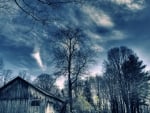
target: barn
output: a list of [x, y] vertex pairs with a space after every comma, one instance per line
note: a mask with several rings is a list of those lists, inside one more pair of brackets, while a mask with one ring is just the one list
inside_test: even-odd
[[41, 89], [37, 87], [36, 87], [30, 83], [20, 77], [17, 77], [11, 81], [1, 88], [0, 89], [0, 113], [61, 113], [60, 111], [62, 110], [64, 103], [64, 101], [58, 98], [53, 95], [48, 93]]

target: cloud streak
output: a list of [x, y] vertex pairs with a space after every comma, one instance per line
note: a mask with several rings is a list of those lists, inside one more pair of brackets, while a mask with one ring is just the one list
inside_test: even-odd
[[105, 27], [110, 28], [114, 26], [114, 24], [111, 19], [106, 13], [101, 10], [99, 10], [91, 6], [85, 6], [87, 7], [83, 7], [83, 12], [89, 16], [93, 22], [97, 24], [98, 26], [102, 26]]
[[31, 54], [31, 55], [36, 61], [41, 69], [44, 70], [44, 66], [43, 63], [41, 59], [40, 51], [39, 50]]
[[119, 5], [125, 5], [129, 10], [134, 11], [142, 10], [145, 6], [145, 0], [136, 0], [138, 1], [134, 0], [112, 0], [113, 2]]
[[[0, 14], [0, 48], [1, 46], [0, 52], [3, 56], [9, 59], [9, 63], [16, 65], [19, 63], [22, 65], [18, 68], [24, 67], [30, 69], [36, 70], [40, 70], [39, 67], [43, 70], [47, 68], [44, 67], [49, 67], [54, 64], [50, 63], [52, 59], [51, 55], [52, 55], [49, 41], [49, 38], [56, 38], [51, 35], [59, 29], [57, 28], [62, 28], [67, 25], [82, 28], [86, 36], [85, 38], [89, 38], [91, 44], [91, 48], [99, 53], [99, 57], [102, 58], [97, 60], [103, 60], [103, 54], [106, 53], [107, 49], [112, 47], [117, 46], [123, 45], [128, 46], [129, 42], [133, 44], [138, 41], [137, 38], [139, 37], [143, 38], [146, 33], [147, 37], [143, 40], [149, 41], [150, 34], [149, 33], [150, 25], [149, 18], [150, 20], [149, 12], [149, 8], [147, 9], [148, 13], [142, 12], [139, 20], [139, 15], [135, 16], [138, 11], [146, 10], [144, 7], [146, 7], [144, 2], [145, 0], [104, 0], [101, 4], [106, 6], [99, 6], [99, 4], [95, 5], [88, 4], [81, 6], [71, 5], [73, 6], [67, 5], [57, 12], [50, 12], [55, 14], [63, 21], [57, 21], [48, 25], [43, 25], [36, 23], [33, 27], [34, 20], [25, 16], [25, 14], [20, 14], [20, 9], [16, 9], [13, 16], [3, 15], [5, 14]], [[144, 43], [141, 48], [146, 45], [149, 46], [149, 43]], [[99, 70], [93, 69], [94, 73]], [[144, 19], [143, 14], [148, 21], [142, 19]], [[142, 44], [141, 38], [139, 43]], [[139, 47], [139, 44], [134, 45]], [[12, 8], [16, 8], [13, 5]], [[36, 47], [41, 49], [35, 49]], [[131, 20], [132, 17], [132, 22]]]

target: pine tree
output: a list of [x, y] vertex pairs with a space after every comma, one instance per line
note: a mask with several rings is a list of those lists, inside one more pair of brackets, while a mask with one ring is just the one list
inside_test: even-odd
[[149, 85], [148, 81], [149, 81], [148, 73], [144, 71], [144, 70], [146, 66], [142, 64], [144, 63], [143, 62], [139, 60], [139, 58], [135, 55], [130, 55], [128, 58], [128, 60], [124, 62], [124, 63], [122, 67], [123, 74], [124, 76], [125, 84], [124, 84], [126, 88], [125, 87], [127, 94], [128, 92], [128, 100], [125, 100], [129, 102], [130, 113], [138, 113], [141, 111], [139, 110], [141, 105], [145, 105], [146, 99], [148, 92], [148, 83]]

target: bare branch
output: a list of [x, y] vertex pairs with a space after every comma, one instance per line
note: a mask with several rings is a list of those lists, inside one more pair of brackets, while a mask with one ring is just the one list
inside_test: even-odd
[[61, 5], [73, 3], [82, 3], [86, 0], [73, 0], [59, 1], [51, 1], [47, 0], [49, 1], [45, 0], [36, 0], [42, 3], [43, 4], [49, 5], [50, 6], [55, 5], [59, 5], [57, 4]]
[[14, 0], [17, 6], [25, 13], [30, 16], [36, 21], [40, 22], [44, 24], [47, 24], [45, 23], [49, 24], [55, 21], [59, 21], [60, 19], [55, 18], [51, 18], [51, 19], [41, 17], [36, 14], [35, 15], [36, 9], [34, 12], [34, 8], [29, 5], [29, 4], [24, 1], [26, 0], [22, 0], [22, 5], [18, 0]]

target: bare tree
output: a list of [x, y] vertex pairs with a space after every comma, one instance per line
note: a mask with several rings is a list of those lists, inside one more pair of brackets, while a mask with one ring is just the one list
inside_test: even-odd
[[61, 17], [58, 17], [57, 19], [56, 15], [58, 12], [59, 7], [60, 9], [64, 7], [62, 6], [66, 6], [68, 5], [69, 7], [75, 4], [75, 5], [79, 5], [80, 3], [80, 6], [84, 4], [84, 5], [89, 4], [94, 4], [106, 2], [106, 1], [109, 2], [109, 0], [31, 0], [33, 1], [29, 0], [14, 0], [14, 1], [19, 8], [25, 13], [31, 17], [35, 20], [39, 22], [42, 22], [44, 24], [51, 23], [55, 21], [61, 20]]
[[37, 77], [35, 80], [35, 83], [34, 84], [39, 87], [47, 91], [48, 92], [50, 92], [54, 94], [58, 93], [58, 88], [54, 85], [56, 81], [57, 77], [58, 76], [55, 76], [51, 75], [45, 73], [41, 74], [38, 76]]
[[69, 4], [74, 4], [81, 3], [85, 0], [37, 0], [33, 1], [29, 0], [14, 0], [14, 1], [19, 8], [25, 13], [30, 16], [35, 20], [43, 23], [50, 23], [56, 20], [59, 20], [55, 18], [57, 17], [54, 17], [53, 12], [52, 14], [52, 9], [56, 9], [53, 11], [58, 11], [56, 10], [62, 6], [62, 5]]
[[23, 78], [24, 79], [26, 79], [27, 75], [27, 70], [23, 70], [19, 72], [19, 76]]
[[11, 76], [12, 72], [12, 70], [8, 69], [4, 70], [3, 71], [3, 84], [5, 85], [7, 83]]
[[4, 62], [2, 58], [0, 58], [0, 79], [2, 83], [1, 85], [5, 85], [7, 83], [11, 76], [12, 72], [12, 70], [8, 69], [4, 69]]
[[56, 62], [56, 68], [60, 70], [60, 74], [63, 75], [67, 76], [68, 85], [67, 83], [68, 89], [68, 93], [69, 109], [71, 113], [73, 109], [73, 97], [72, 92], [75, 86], [76, 88], [77, 82], [79, 77], [86, 72], [87, 67], [89, 62], [91, 62], [92, 56], [92, 50], [91, 52], [89, 47], [88, 49], [87, 43], [88, 43], [85, 38], [82, 34], [80, 29], [71, 28], [67, 28], [65, 29], [61, 29], [59, 33], [57, 33], [57, 35], [55, 39], [53, 40], [53, 44], [55, 44], [54, 49], [54, 59]]
[[145, 65], [142, 64], [142, 61], [139, 61], [138, 57], [136, 55], [132, 50], [127, 48], [128, 47], [120, 47], [116, 48], [112, 48], [108, 53], [108, 60], [106, 61], [105, 68], [106, 70], [104, 78], [105, 78], [107, 84], [106, 84], [108, 88], [110, 101], [111, 109], [112, 113], [140, 113], [139, 108], [141, 104], [144, 104], [146, 97], [145, 95], [147, 94], [148, 84], [149, 79], [148, 75], [149, 74], [144, 71]]
[[125, 91], [124, 93], [124, 88], [125, 88], [123, 84], [123, 82], [125, 82], [123, 78], [122, 70], [122, 66], [125, 61], [127, 60], [130, 55], [134, 54], [132, 50], [125, 47], [117, 47], [119, 48], [115, 47], [117, 48], [113, 48], [108, 51], [108, 56], [107, 60], [108, 59], [105, 63], [106, 72], [105, 74], [105, 78], [108, 84], [107, 84], [109, 91], [110, 100], [111, 108], [112, 113], [118, 113], [120, 112], [125, 113], [125, 110], [129, 111], [128, 110], [128, 105], [127, 108], [124, 108], [124, 104], [125, 104], [123, 100], [123, 94], [127, 93]]

